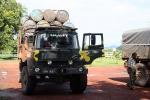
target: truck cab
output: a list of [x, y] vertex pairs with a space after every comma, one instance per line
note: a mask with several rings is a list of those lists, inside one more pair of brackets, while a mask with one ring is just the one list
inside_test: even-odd
[[81, 50], [79, 45], [78, 34], [76, 31], [78, 29], [62, 26], [64, 27], [37, 28], [34, 33], [23, 33], [26, 35], [22, 36], [19, 32], [18, 49], [19, 57], [18, 57], [20, 61], [19, 67], [20, 71], [20, 80], [22, 88], [23, 93], [25, 94], [29, 94], [33, 93], [34, 89], [38, 83], [50, 82], [54, 82], [59, 84], [62, 83], [66, 82], [70, 82], [70, 87], [73, 93], [83, 93], [86, 88], [87, 84], [87, 77], [88, 69], [84, 66], [87, 64], [91, 64], [93, 60], [103, 55], [102, 51], [104, 47], [103, 42], [103, 34], [101, 33], [87, 33], [83, 35], [83, 41], [82, 50]]

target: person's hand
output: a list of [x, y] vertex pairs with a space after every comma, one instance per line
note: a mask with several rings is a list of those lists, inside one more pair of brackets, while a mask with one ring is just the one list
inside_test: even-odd
[[140, 60], [139, 56], [136, 57], [136, 62], [139, 62]]

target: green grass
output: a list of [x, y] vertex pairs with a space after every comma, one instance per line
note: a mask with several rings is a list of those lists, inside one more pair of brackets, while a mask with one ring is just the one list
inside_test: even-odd
[[16, 60], [17, 58], [16, 54], [0, 54], [0, 60]]
[[111, 58], [107, 58], [103, 57], [102, 58], [98, 58], [94, 60], [92, 64], [89, 66], [105, 66], [103, 67], [110, 66], [122, 66], [123, 65], [123, 61], [121, 59], [113, 58], [115, 57]]
[[[102, 58], [99, 58], [95, 59], [91, 65], [87, 65], [90, 66], [94, 66], [92, 67], [101, 66], [105, 67], [108, 66], [122, 66], [123, 65], [123, 61], [120, 59], [114, 58], [116, 57], [110, 58], [100, 57]], [[16, 55], [10, 54], [0, 54], [0, 61], [9, 60], [17, 60], [17, 59]]]

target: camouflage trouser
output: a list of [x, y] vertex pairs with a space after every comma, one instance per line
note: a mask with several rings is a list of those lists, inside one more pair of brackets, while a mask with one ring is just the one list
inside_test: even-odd
[[133, 87], [135, 85], [136, 75], [136, 69], [128, 67], [127, 71], [128, 69], [129, 78], [128, 85], [129, 87]]

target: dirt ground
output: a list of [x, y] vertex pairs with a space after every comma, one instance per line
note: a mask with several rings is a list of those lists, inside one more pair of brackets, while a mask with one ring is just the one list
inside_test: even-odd
[[43, 86], [38, 86], [34, 95], [30, 96], [28, 96], [22, 95], [20, 87], [21, 87], [19, 83], [18, 82], [19, 76], [18, 65], [16, 61], [0, 61], [0, 100], [61, 100], [110, 100], [150, 100], [150, 87], [140, 87], [136, 86], [135, 90], [130, 90], [126, 87], [126, 83], [128, 78], [128, 76], [125, 69], [121, 66], [120, 67], [115, 66], [105, 67], [97, 66], [99, 67], [89, 67], [88, 81], [88, 85], [86, 91], [82, 94], [72, 94], [67, 83], [62, 85], [54, 84]]

